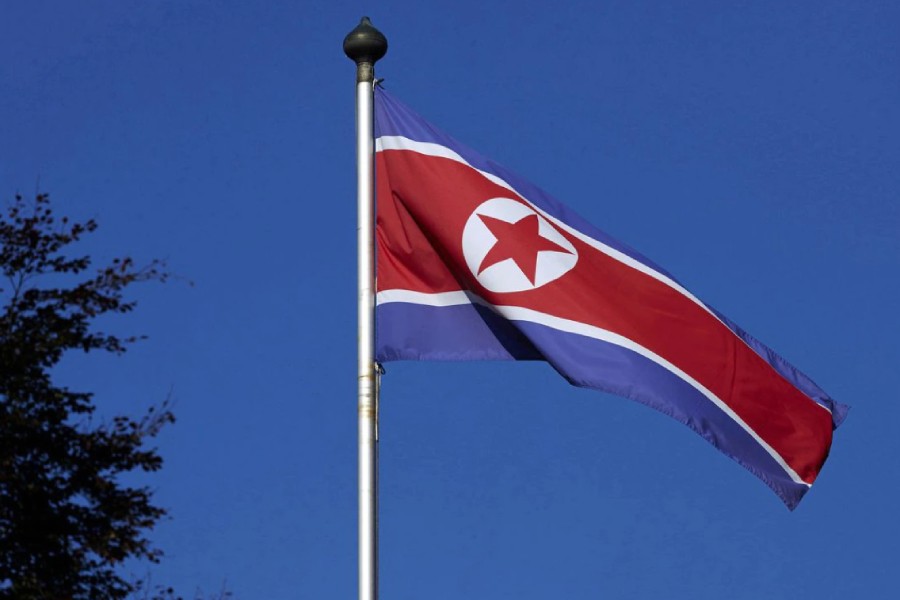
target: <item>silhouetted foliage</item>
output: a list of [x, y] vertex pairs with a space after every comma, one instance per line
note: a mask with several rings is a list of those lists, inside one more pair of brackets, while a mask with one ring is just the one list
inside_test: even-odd
[[120, 416], [96, 425], [91, 418], [94, 408], [91, 392], [76, 391], [54, 384], [51, 372], [67, 351], [123, 353], [135, 337], [122, 338], [95, 330], [95, 320], [103, 315], [129, 313], [136, 305], [122, 295], [132, 283], [166, 280], [165, 266], [156, 261], [138, 269], [130, 258], [121, 258], [93, 273], [89, 256], [72, 256], [70, 246], [97, 228], [95, 221], [75, 222], [54, 216], [48, 196], [41, 193], [31, 203], [18, 195], [0, 218], [0, 398], [0, 599], [96, 600], [123, 599], [141, 588], [117, 575], [117, 568], [127, 559], [158, 561], [161, 554], [145, 537], [166, 511], [153, 504], [149, 488], [124, 485], [118, 476], [125, 473], [158, 471], [163, 461], [146, 443], [175, 418], [166, 403], [140, 418]]
[[[146, 578], [140, 581], [135, 584], [135, 588], [128, 600], [188, 600], [185, 598], [176, 594], [173, 588], [160, 585], [154, 585], [149, 574]], [[189, 600], [232, 600], [234, 597], [223, 582], [219, 590], [208, 595], [198, 588], [195, 593]]]

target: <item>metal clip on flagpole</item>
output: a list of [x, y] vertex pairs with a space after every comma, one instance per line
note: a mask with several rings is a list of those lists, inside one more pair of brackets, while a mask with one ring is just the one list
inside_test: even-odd
[[377, 474], [378, 458], [377, 437], [378, 402], [377, 367], [374, 356], [374, 307], [375, 303], [374, 242], [373, 108], [374, 94], [374, 64], [387, 52], [387, 41], [383, 34], [373, 27], [368, 17], [363, 17], [359, 25], [345, 37], [343, 44], [344, 53], [357, 64], [356, 86], [358, 205], [358, 419], [359, 557], [359, 600], [378, 600]]

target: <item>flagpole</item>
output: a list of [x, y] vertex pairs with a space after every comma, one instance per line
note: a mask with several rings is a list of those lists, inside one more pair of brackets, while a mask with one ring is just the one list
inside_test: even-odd
[[375, 263], [374, 258], [374, 184], [373, 163], [374, 159], [373, 136], [374, 65], [387, 52], [387, 41], [383, 34], [373, 27], [367, 16], [363, 17], [359, 25], [345, 37], [343, 45], [344, 53], [357, 64], [356, 86], [357, 164], [358, 190], [358, 445], [359, 542], [359, 600], [378, 600], [378, 562], [377, 479], [378, 463], [377, 430], [378, 408], [378, 370], [374, 356]]

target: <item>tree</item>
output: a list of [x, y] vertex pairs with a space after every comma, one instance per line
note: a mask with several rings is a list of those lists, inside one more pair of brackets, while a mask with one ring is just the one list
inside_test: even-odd
[[54, 216], [47, 194], [40, 194], [30, 203], [18, 195], [0, 218], [0, 303], [0, 535], [0, 599], [61, 599], [120, 600], [139, 589], [139, 582], [128, 582], [115, 571], [127, 558], [158, 561], [161, 554], [145, 536], [167, 512], [153, 503], [150, 488], [125, 486], [118, 478], [122, 473], [156, 471], [163, 465], [160, 455], [146, 444], [175, 419], [166, 402], [137, 419], [121, 415], [97, 425], [90, 418], [95, 409], [91, 392], [74, 391], [54, 383], [51, 371], [68, 351], [123, 353], [136, 337], [123, 338], [97, 331], [95, 321], [103, 315], [129, 313], [136, 305], [122, 295], [133, 283], [166, 280], [165, 265], [155, 261], [139, 269], [130, 258], [121, 258], [89, 275], [92, 260], [87, 256], [72, 256], [70, 246], [97, 228], [95, 221], [75, 222]]

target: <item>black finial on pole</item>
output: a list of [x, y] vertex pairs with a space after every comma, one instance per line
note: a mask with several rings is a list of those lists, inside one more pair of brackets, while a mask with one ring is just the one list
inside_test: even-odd
[[372, 25], [369, 17], [363, 17], [359, 25], [346, 36], [343, 43], [344, 53], [357, 64], [357, 82], [374, 81], [374, 64], [386, 54], [389, 45], [384, 35]]

